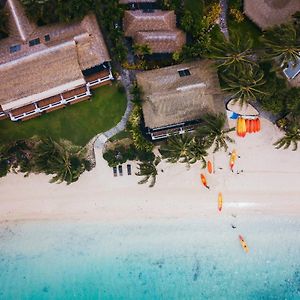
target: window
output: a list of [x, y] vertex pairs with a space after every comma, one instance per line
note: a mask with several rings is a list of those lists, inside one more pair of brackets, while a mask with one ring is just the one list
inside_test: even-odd
[[40, 44], [40, 39], [38, 38], [34, 39], [29, 41], [29, 45], [30, 47], [33, 46]]
[[50, 35], [48, 34], [44, 36], [44, 38], [46, 42], [50, 41]]
[[10, 47], [10, 53], [12, 53], [17, 52], [21, 50], [21, 46], [19, 43], [18, 45], [14, 45]]
[[184, 70], [179, 70], [178, 72], [180, 77], [188, 76], [192, 74], [190, 73], [189, 69], [182, 69]]

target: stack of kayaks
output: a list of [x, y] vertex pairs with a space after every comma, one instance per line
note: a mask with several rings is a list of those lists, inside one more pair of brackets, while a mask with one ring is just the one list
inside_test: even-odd
[[260, 131], [260, 120], [259, 118], [253, 119], [247, 119], [240, 117], [237, 120], [237, 125], [236, 127], [237, 135], [241, 137], [245, 137], [246, 133], [255, 133]]

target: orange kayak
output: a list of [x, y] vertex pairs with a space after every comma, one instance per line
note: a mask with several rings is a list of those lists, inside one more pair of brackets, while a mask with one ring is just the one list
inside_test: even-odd
[[231, 170], [233, 170], [234, 165], [235, 161], [235, 160], [231, 158], [230, 160], [230, 164], [229, 165]]
[[257, 131], [260, 131], [261, 128], [260, 123], [260, 119], [258, 118], [256, 122], [257, 122]]
[[211, 174], [213, 170], [213, 167], [211, 161], [208, 161], [207, 166], [208, 172]]
[[249, 133], [250, 133], [250, 120], [248, 119], [245, 120], [246, 124], [246, 132]]
[[221, 211], [222, 210], [223, 200], [222, 194], [223, 193], [219, 192], [218, 197], [218, 210]]
[[240, 234], [239, 237], [240, 243], [244, 251], [247, 253], [249, 252], [249, 249], [247, 244], [244, 239]]
[[208, 187], [205, 175], [201, 174], [201, 177], [200, 175], [202, 183], [205, 187], [209, 189], [209, 187]]

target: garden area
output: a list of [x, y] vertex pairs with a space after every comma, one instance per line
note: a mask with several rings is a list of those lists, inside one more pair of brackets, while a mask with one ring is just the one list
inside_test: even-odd
[[43, 137], [50, 137], [55, 140], [64, 139], [71, 141], [75, 145], [83, 146], [98, 133], [106, 131], [116, 125], [121, 119], [126, 109], [127, 102], [125, 94], [115, 84], [110, 86], [104, 86], [95, 90], [91, 100], [76, 104], [41, 116], [35, 119], [23, 122], [13, 122], [10, 120], [4, 120], [0, 121], [0, 134], [1, 138], [0, 145], [22, 139], [27, 139], [37, 135]]

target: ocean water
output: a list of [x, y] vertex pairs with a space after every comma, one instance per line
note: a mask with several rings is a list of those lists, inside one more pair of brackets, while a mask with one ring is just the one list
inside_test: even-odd
[[[45, 222], [7, 223], [0, 226], [0, 300], [93, 299], [122, 299], [127, 300], [152, 299], [240, 299], [300, 299], [300, 220], [295, 218], [278, 217], [274, 218], [259, 217], [243, 219], [242, 217], [220, 216], [220, 218], [183, 221], [176, 220], [135, 223], [103, 224], [99, 222]], [[250, 252], [246, 255], [239, 244], [238, 237], [239, 233], [243, 234], [250, 248]], [[231, 223], [238, 227], [233, 230]]]

